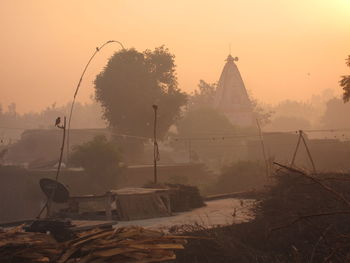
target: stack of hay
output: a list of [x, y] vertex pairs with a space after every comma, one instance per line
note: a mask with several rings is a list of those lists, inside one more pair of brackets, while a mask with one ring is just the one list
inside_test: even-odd
[[50, 235], [39, 233], [30, 233], [24, 232], [20, 229], [16, 229], [4, 232], [0, 232], [0, 258], [6, 262], [56, 262], [61, 263], [68, 262], [145, 262], [158, 262], [176, 259], [174, 250], [183, 249], [186, 242], [186, 237], [165, 235], [160, 232], [146, 229], [139, 227], [121, 227], [123, 228], [105, 230], [101, 229], [95, 229], [79, 233], [76, 238], [63, 243], [56, 242]]

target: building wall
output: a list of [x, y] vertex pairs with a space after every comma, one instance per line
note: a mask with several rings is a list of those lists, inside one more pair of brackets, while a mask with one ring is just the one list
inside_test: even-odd
[[[56, 169], [46, 170], [29, 170], [24, 168], [12, 166], [0, 166], [0, 223], [36, 218], [47, 197], [41, 191], [39, 184], [40, 178], [49, 178], [54, 179], [56, 175]], [[181, 182], [185, 176], [190, 179], [185, 183], [192, 184], [205, 181], [211, 174], [205, 170], [204, 165], [189, 165], [168, 166], [159, 166], [158, 171], [158, 178], [160, 183], [169, 182], [176, 182], [176, 177], [179, 177], [177, 182]], [[111, 188], [118, 189], [124, 187], [142, 187], [146, 184], [153, 182], [153, 165], [143, 165], [141, 166], [134, 166], [123, 169], [119, 175], [119, 184], [115, 186], [111, 186]], [[59, 178], [59, 182], [66, 186], [71, 195], [81, 195], [92, 194], [91, 189], [93, 188], [90, 181], [83, 170], [62, 170]]]

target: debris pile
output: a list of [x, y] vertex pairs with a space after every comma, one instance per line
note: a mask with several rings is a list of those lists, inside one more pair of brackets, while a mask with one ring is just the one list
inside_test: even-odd
[[150, 183], [143, 186], [146, 188], [152, 188], [167, 189], [169, 190], [171, 211], [174, 212], [180, 212], [189, 211], [193, 209], [205, 206], [203, 198], [200, 194], [198, 187], [194, 186], [187, 185], [181, 184], [156, 184]]
[[21, 226], [7, 231], [0, 231], [0, 258], [1, 262], [11, 262], [15, 263], [24, 262], [54, 262], [59, 257], [62, 252], [62, 248], [58, 242], [51, 236], [43, 233], [24, 232]]
[[22, 228], [18, 228], [7, 231], [0, 232], [0, 257], [3, 262], [55, 262], [59, 263], [82, 262], [86, 263], [91, 262], [126, 262], [130, 263], [135, 262], [159, 262], [171, 260], [176, 258], [174, 250], [183, 249], [187, 237], [165, 235], [161, 232], [155, 231], [133, 226], [114, 229], [94, 229], [76, 234], [75, 238], [65, 242], [58, 242], [48, 234], [24, 232]]
[[193, 186], [178, 184], [167, 184], [167, 186], [170, 190], [170, 197], [171, 207], [173, 212], [179, 212], [188, 211], [192, 209], [201, 207], [205, 206], [203, 199], [201, 196], [197, 187]]
[[197, 235], [203, 237], [212, 237], [212, 239], [191, 239], [186, 246], [186, 251], [177, 251], [177, 262], [181, 263], [198, 262], [259, 262], [263, 263], [278, 262], [350, 262], [350, 173], [329, 172], [325, 173], [314, 173], [281, 164], [275, 163], [279, 168], [271, 179], [273, 182], [255, 208], [255, 218], [249, 222], [240, 224], [209, 229], [199, 225], [188, 225], [171, 229], [175, 234], [188, 235]]

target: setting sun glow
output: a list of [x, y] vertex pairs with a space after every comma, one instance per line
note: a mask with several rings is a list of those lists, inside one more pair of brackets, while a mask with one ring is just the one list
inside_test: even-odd
[[[163, 1], [159, 0], [139, 1], [51, 1], [39, 0], [33, 1], [1, 1], [0, 17], [1, 41], [1, 62], [0, 69], [2, 104], [17, 102], [19, 112], [32, 110], [37, 111], [47, 106], [47, 102], [62, 104], [70, 101], [83, 66], [96, 47], [109, 39], [119, 40], [128, 48], [134, 47], [139, 50], [151, 49], [164, 44], [176, 57], [179, 85], [182, 90], [193, 91], [201, 78], [211, 83], [217, 81], [231, 44], [231, 54], [240, 58], [238, 65], [248, 90], [257, 98], [265, 102], [274, 103], [287, 98], [305, 100], [315, 93], [330, 88], [340, 93], [338, 84], [339, 76], [347, 73], [344, 60], [350, 52], [350, 0], [313, 0], [307, 1], [265, 0], [179, 1]], [[92, 82], [112, 54], [118, 50], [117, 46], [110, 46], [103, 51], [90, 67], [84, 80], [78, 100], [87, 102], [93, 92]], [[44, 99], [39, 102], [35, 99], [38, 94]], [[19, 92], [24, 95], [16, 97]]]

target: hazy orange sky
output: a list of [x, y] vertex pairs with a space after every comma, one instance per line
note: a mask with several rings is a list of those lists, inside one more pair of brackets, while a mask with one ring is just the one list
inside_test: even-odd
[[[240, 58], [238, 65], [247, 88], [256, 98], [264, 102], [273, 103], [286, 99], [304, 100], [330, 87], [340, 93], [339, 81], [340, 75], [349, 74], [350, 70], [345, 65], [345, 59], [350, 53], [350, 0], [231, 0], [201, 1], [179, 0], [174, 1], [158, 0], [119, 1], [115, 0], [63, 0], [59, 1], [43, 0], [0, 0], [0, 79], [1, 103], [5, 106], [11, 102], [15, 102], [19, 112], [40, 110], [52, 103], [62, 104], [71, 100], [78, 80], [84, 65], [97, 46], [108, 40], [113, 39], [121, 41], [127, 48], [134, 47], [139, 50], [150, 49], [165, 44], [176, 57], [177, 70], [180, 88], [188, 92], [195, 89], [200, 78], [212, 83], [218, 80], [231, 44], [232, 55]], [[116, 45], [110, 45], [100, 52], [87, 72], [77, 100], [85, 103], [93, 92], [92, 82], [113, 52], [120, 48]]]

